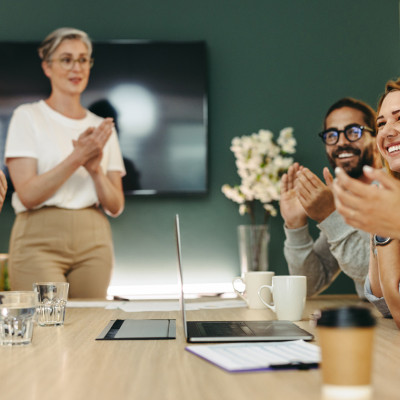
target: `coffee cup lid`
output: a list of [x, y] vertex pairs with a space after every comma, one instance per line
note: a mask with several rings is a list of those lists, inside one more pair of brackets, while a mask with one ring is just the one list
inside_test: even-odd
[[370, 327], [375, 325], [376, 323], [375, 319], [368, 308], [363, 307], [347, 306], [349, 307], [344, 307], [321, 310], [321, 317], [317, 320], [317, 326], [334, 327]]

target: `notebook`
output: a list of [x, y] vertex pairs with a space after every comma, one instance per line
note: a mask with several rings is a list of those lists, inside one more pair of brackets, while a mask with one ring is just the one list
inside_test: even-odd
[[149, 319], [143, 320], [127, 319], [125, 320], [111, 320], [96, 339], [97, 340], [132, 340], [161, 339], [176, 339], [176, 321], [173, 319]]
[[187, 321], [184, 299], [183, 281], [182, 253], [179, 214], [175, 218], [175, 233], [177, 250], [178, 268], [178, 280], [180, 288], [180, 304], [184, 330], [185, 335], [187, 342], [240, 342], [263, 341], [312, 340], [314, 335], [302, 329], [292, 322], [275, 320], [267, 321]]

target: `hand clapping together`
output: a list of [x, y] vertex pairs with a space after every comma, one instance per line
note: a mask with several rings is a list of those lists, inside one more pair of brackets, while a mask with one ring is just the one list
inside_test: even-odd
[[324, 168], [323, 172], [325, 180], [325, 184], [313, 173], [307, 168], [295, 163], [282, 178], [281, 185], [281, 202], [280, 200], [281, 213], [287, 227], [291, 229], [298, 228], [305, 225], [308, 217], [318, 222], [322, 221], [332, 213], [335, 209], [334, 199], [331, 187], [333, 182], [333, 178], [328, 169]]
[[78, 152], [82, 165], [86, 168], [89, 173], [94, 173], [98, 172], [103, 153], [103, 149], [113, 131], [114, 123], [112, 118], [105, 118], [103, 122], [96, 128], [92, 127], [87, 128], [79, 137], [78, 140], [73, 141], [74, 150]]
[[[366, 178], [366, 183], [361, 182], [348, 176], [342, 169], [335, 170], [336, 178], [333, 185], [335, 196], [335, 202], [337, 209], [344, 218], [347, 223], [372, 234], [376, 233], [382, 236], [388, 236], [400, 238], [400, 223], [395, 223], [400, 220], [400, 212], [398, 206], [400, 203], [400, 181], [389, 175], [383, 170], [374, 169], [368, 166], [364, 166], [363, 171]], [[379, 186], [370, 183], [375, 181], [379, 182]]]

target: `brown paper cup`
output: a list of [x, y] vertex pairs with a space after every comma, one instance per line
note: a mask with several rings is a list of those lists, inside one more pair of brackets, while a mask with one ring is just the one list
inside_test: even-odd
[[321, 349], [322, 363], [321, 363], [323, 387], [323, 400], [344, 399], [371, 399], [371, 384], [372, 356], [375, 320], [367, 308], [353, 307], [344, 308], [326, 310], [321, 313], [321, 317], [317, 323], [318, 338]]

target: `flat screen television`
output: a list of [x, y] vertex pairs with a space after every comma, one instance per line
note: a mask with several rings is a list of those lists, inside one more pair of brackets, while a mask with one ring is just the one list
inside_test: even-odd
[[[205, 194], [208, 188], [207, 169], [208, 126], [207, 113], [207, 58], [205, 42], [110, 41], [106, 42], [94, 42], [93, 49], [94, 64], [88, 86], [82, 96], [82, 104], [98, 115], [114, 117], [127, 173], [123, 181], [125, 193], [131, 195], [162, 195]], [[42, 72], [37, 50], [38, 42], [0, 42], [1, 61], [0, 66], [0, 165], [4, 170], [4, 146], [9, 122], [13, 111], [18, 105], [46, 98], [50, 92], [50, 83]]]

